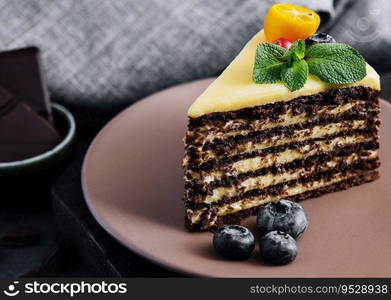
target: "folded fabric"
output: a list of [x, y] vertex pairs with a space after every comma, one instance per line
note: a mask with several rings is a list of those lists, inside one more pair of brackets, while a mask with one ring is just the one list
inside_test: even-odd
[[[252, 35], [262, 28], [263, 17], [271, 4], [280, 1], [240, 0], [196, 0], [192, 1], [174, 0], [115, 0], [82, 0], [57, 1], [45, 0], [1, 1], [0, 6], [0, 48], [4, 50], [29, 45], [35, 45], [41, 48], [44, 66], [52, 98], [70, 107], [77, 115], [83, 126], [102, 124], [115, 113], [142, 97], [167, 87], [191, 80], [217, 75], [233, 58]], [[312, 1], [296, 0], [291, 2], [307, 6], [321, 13], [324, 28], [329, 28], [338, 40], [350, 42], [364, 52], [371, 63], [378, 64], [372, 59], [372, 53], [381, 54], [390, 50], [384, 45], [389, 45], [391, 35], [381, 28], [390, 22], [383, 6], [389, 6], [386, 0], [367, 1], [363, 0], [322, 0]], [[380, 31], [376, 42], [363, 39], [362, 29], [365, 22], [368, 33]], [[375, 8], [377, 4], [381, 6], [377, 14], [366, 15], [369, 9]], [[390, 69], [391, 63], [382, 63], [382, 70]]]

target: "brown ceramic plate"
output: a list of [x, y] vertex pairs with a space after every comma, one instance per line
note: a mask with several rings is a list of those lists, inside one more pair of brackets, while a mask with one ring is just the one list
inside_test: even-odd
[[[391, 161], [388, 157], [391, 152], [391, 105], [382, 100], [381, 154], [382, 158], [381, 179], [346, 191], [331, 194], [302, 202], [309, 216], [309, 228], [298, 242], [299, 254], [294, 263], [284, 266], [272, 266], [259, 258], [258, 247], [249, 260], [232, 262], [219, 259], [212, 248], [212, 233], [188, 233], [184, 228], [184, 208], [181, 200], [183, 189], [181, 162], [183, 154], [183, 137], [186, 129], [187, 121], [186, 113], [189, 106], [212, 80], [208, 79], [178, 86], [153, 95], [128, 108], [111, 121], [94, 140], [85, 159], [82, 177], [84, 194], [90, 209], [97, 220], [109, 233], [129, 249], [154, 262], [176, 271], [199, 276], [230, 277], [391, 277]], [[255, 218], [251, 217], [243, 223], [255, 232]]]

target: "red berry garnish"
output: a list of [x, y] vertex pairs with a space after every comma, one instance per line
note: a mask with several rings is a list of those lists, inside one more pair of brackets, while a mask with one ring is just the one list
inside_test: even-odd
[[272, 42], [275, 44], [280, 45], [278, 46], [282, 47], [286, 49], [290, 49], [289, 48], [292, 44], [288, 39], [284, 38], [280, 38]]

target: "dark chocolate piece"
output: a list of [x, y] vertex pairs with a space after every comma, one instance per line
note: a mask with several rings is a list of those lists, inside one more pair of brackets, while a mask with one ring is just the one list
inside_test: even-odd
[[31, 47], [10, 51], [0, 53], [0, 85], [2, 86], [17, 96], [41, 116], [50, 121], [52, 121], [52, 114], [48, 92], [44, 78], [41, 69], [39, 53], [39, 49], [35, 47]]
[[0, 162], [7, 162], [25, 159], [41, 154], [51, 149], [61, 141], [60, 135], [54, 128], [50, 122], [41, 117], [27, 105], [18, 99], [12, 94], [4, 88], [0, 87]]

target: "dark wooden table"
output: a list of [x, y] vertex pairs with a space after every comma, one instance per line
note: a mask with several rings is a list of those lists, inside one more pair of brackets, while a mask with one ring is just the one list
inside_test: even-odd
[[[16, 212], [5, 210], [0, 211], [1, 236], [7, 229], [11, 229], [21, 223], [25, 224], [38, 231], [40, 237], [37, 243], [26, 247], [0, 247], [0, 277], [11, 276], [112, 276], [139, 277], [176, 277], [181, 275], [166, 270], [147, 261], [123, 247], [101, 228], [89, 211], [86, 205], [81, 191], [80, 176], [81, 167], [84, 155], [94, 134], [90, 134], [88, 139], [83, 135], [74, 160], [56, 182], [52, 189], [52, 208], [48, 207], [37, 211], [25, 212]], [[391, 74], [382, 76], [382, 98], [391, 100]]]

